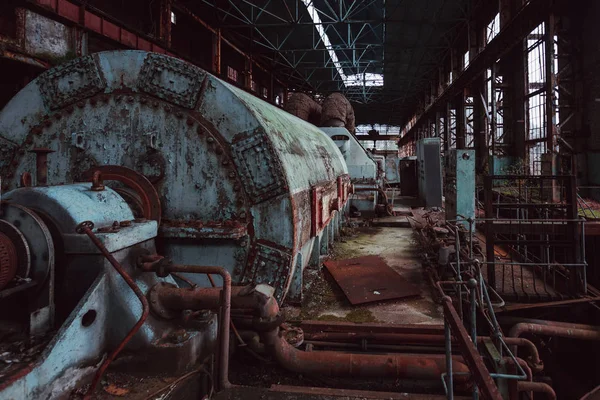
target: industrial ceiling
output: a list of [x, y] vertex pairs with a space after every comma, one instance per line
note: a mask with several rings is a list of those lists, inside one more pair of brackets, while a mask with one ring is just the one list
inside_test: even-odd
[[277, 77], [291, 88], [325, 94], [337, 91], [343, 92], [354, 103], [358, 124], [374, 124], [403, 125], [414, 112], [418, 101], [429, 88], [429, 82], [438, 72], [437, 68], [455, 39], [461, 27], [465, 25], [469, 13], [467, 0], [202, 0], [178, 1], [222, 30], [223, 34], [238, 43], [259, 61], [272, 66], [277, 71]]

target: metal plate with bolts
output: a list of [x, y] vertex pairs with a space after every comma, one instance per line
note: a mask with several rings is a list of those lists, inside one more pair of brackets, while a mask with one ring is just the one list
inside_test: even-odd
[[419, 288], [412, 284], [388, 266], [383, 258], [373, 255], [350, 259], [325, 261], [324, 265], [341, 288], [351, 304], [356, 305], [371, 302], [417, 296], [421, 294]]

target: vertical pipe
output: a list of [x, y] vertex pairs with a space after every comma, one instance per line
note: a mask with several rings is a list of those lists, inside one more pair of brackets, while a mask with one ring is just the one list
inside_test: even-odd
[[[471, 332], [471, 337], [474, 344], [477, 348], [477, 326], [476, 316], [477, 291], [477, 281], [472, 278], [468, 280], [467, 285], [470, 291], [470, 306]], [[473, 390], [473, 400], [478, 400], [478, 389], [476, 385], [474, 385]]]
[[454, 400], [453, 393], [453, 381], [452, 360], [452, 356], [451, 351], [452, 345], [451, 330], [448, 321], [444, 318], [445, 345], [446, 357], [446, 363], [447, 395], [447, 400]]
[[106, 248], [103, 244], [92, 231], [94, 224], [90, 221], [85, 221], [78, 225], [76, 230], [78, 234], [86, 234], [92, 242], [100, 251], [119, 274], [135, 294], [140, 301], [142, 308], [141, 316], [125, 337], [113, 351], [107, 357], [96, 372], [93, 381], [84, 397], [85, 400], [90, 399], [94, 392], [103, 374], [110, 364], [139, 330], [146, 320], [149, 314], [149, 304], [144, 294], [138, 286], [121, 265]]
[[[228, 377], [229, 361], [230, 322], [231, 318], [232, 278], [228, 271], [224, 267], [210, 266], [180, 265], [172, 265], [167, 268], [167, 272], [195, 273], [202, 274], [213, 274], [220, 275], [223, 281], [223, 285], [220, 296], [220, 313], [219, 330], [220, 342], [218, 362], [219, 366], [219, 372], [218, 381], [220, 390], [231, 387]], [[144, 271], [153, 270], [145, 267], [141, 267]]]
[[213, 41], [212, 46], [212, 67], [214, 75], [221, 76], [221, 46], [222, 42], [221, 29], [217, 27], [216, 32], [213, 33], [212, 38]]
[[48, 170], [47, 158], [49, 153], [53, 153], [55, 151], [47, 148], [35, 148], [29, 151], [36, 155], [36, 186], [47, 186]]
[[486, 249], [487, 273], [488, 283], [492, 289], [496, 290], [496, 285], [494, 243], [493, 221], [490, 220], [493, 218], [493, 193], [492, 189], [493, 185], [493, 176], [484, 176], [484, 200], [485, 214], [486, 222], [485, 220]]

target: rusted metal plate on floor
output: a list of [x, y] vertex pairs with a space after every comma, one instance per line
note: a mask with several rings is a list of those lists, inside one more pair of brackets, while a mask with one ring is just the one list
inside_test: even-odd
[[372, 224], [373, 226], [382, 227], [391, 227], [410, 228], [410, 224], [406, 216], [402, 217], [395, 216], [389, 217], [377, 218], [373, 219]]
[[395, 216], [413, 216], [413, 213], [411, 208], [409, 207], [401, 206], [397, 206], [392, 208], [392, 211]]
[[326, 261], [324, 264], [327, 269], [341, 288], [351, 304], [355, 305], [372, 302], [393, 299], [417, 296], [420, 294], [419, 288], [412, 284], [388, 266], [382, 257], [371, 255], [351, 259]]

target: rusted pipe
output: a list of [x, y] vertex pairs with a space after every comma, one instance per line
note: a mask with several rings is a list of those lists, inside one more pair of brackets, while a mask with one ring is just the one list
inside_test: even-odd
[[[269, 327], [260, 333], [266, 348], [284, 368], [300, 373], [336, 376], [382, 377], [437, 380], [445, 370], [445, 360], [443, 355], [402, 354], [352, 354], [330, 351], [306, 352], [299, 350], [288, 343], [281, 335], [277, 323], [274, 327]], [[218, 288], [198, 288], [194, 289], [163, 287], [159, 289], [159, 298], [162, 305], [170, 308], [181, 309], [194, 309], [213, 308], [218, 305], [217, 294]], [[232, 287], [231, 307], [235, 309], [253, 309], [258, 320], [266, 326], [277, 322], [279, 317], [279, 308], [275, 299], [249, 287]], [[469, 373], [467, 366], [456, 361], [453, 369], [457, 372]], [[460, 379], [469, 380], [468, 375], [461, 375]]]
[[350, 133], [355, 134], [355, 116], [353, 108], [349, 100], [342, 93], [332, 93], [323, 100], [320, 125], [322, 127], [345, 127]]
[[[509, 380], [508, 383], [509, 395], [509, 399], [513, 400], [518, 400], [518, 389], [517, 385], [518, 381], [513, 380]], [[517, 362], [525, 372], [528, 381], [531, 382], [533, 378], [532, 371], [528, 365], [526, 361], [520, 358], [516, 357]], [[514, 367], [514, 372], [516, 372], [517, 368], [514, 364], [512, 357], [504, 357], [503, 360], [506, 363]], [[533, 394], [530, 392], [528, 392], [529, 398], [533, 399]]]
[[28, 152], [36, 154], [36, 186], [46, 186], [48, 178], [48, 164], [47, 162], [48, 154], [55, 151], [47, 148], [34, 148]]
[[[600, 339], [600, 328], [589, 325], [589, 329], [576, 328], [567, 326], [550, 324], [543, 324], [522, 322], [515, 325], [510, 329], [509, 334], [510, 337], [518, 337], [524, 333], [528, 333], [542, 335], [569, 338], [582, 340], [599, 341]], [[545, 321], [550, 323], [553, 321]]]
[[[162, 287], [157, 289], [158, 298], [161, 305], [170, 309], [183, 310], [217, 309], [220, 305], [220, 287], [210, 288], [190, 288]], [[274, 307], [273, 302], [267, 302], [259, 306], [257, 301], [252, 294], [252, 288], [248, 286], [238, 286], [230, 288], [231, 294], [230, 307], [236, 309], [248, 309], [257, 310], [260, 316], [269, 316], [272, 312], [269, 307]]]
[[[214, 309], [221, 308], [219, 330], [220, 341], [219, 364], [219, 381], [220, 389], [225, 389], [231, 387], [228, 377], [230, 326], [230, 316], [232, 304], [232, 293], [231, 276], [225, 268], [214, 266], [174, 265], [163, 265], [166, 272], [208, 274], [215, 274], [221, 276], [223, 280], [223, 288], [176, 288], [164, 287], [159, 290], [159, 300], [165, 306], [172, 309]], [[139, 265], [143, 271], [155, 271], [151, 262]], [[241, 288], [236, 287], [236, 294]]]
[[539, 382], [518, 381], [517, 384], [517, 390], [520, 392], [533, 392], [542, 393], [546, 394], [547, 399], [552, 400], [556, 400], [556, 394], [551, 386], [545, 383]]
[[[444, 335], [429, 334], [393, 333], [350, 332], [305, 332], [305, 336], [306, 340], [317, 341], [335, 341], [348, 342], [364, 340], [371, 340], [378, 343], [385, 344], [444, 344]], [[531, 364], [531, 368], [538, 372], [543, 371], [543, 363], [540, 358], [538, 350], [534, 343], [524, 338], [511, 338], [504, 338], [506, 344], [521, 347], [527, 349]], [[484, 337], [478, 337], [477, 340], [480, 343], [490, 338]], [[455, 337], [452, 342], [456, 342]]]
[[[308, 352], [299, 350], [291, 345], [279, 335], [279, 328], [267, 332], [263, 332], [261, 336], [269, 353], [273, 354], [280, 365], [287, 369], [301, 374], [343, 377], [365, 377], [380, 378], [385, 377], [392, 378], [438, 380], [446, 370], [445, 355], [402, 354], [356, 354], [331, 351], [322, 351]], [[453, 372], [469, 374], [469, 370], [465, 364], [454, 361], [453, 366]], [[456, 380], [469, 381], [469, 375], [458, 375]]]
[[376, 351], [383, 351], [397, 353], [413, 353], [436, 354], [443, 354], [446, 349], [442, 346], [435, 346], [420, 344], [422, 345], [394, 345], [374, 343], [364, 344], [341, 342], [321, 341], [305, 340], [304, 343], [308, 343], [318, 347], [350, 349], [369, 352]]
[[509, 346], [518, 347], [522, 347], [526, 348], [529, 354], [529, 359], [531, 368], [536, 372], [541, 372], [543, 369], [543, 362], [540, 357], [538, 350], [534, 343], [527, 339], [521, 338], [506, 337], [502, 339]]
[[347, 332], [370, 333], [403, 333], [429, 335], [444, 335], [444, 325], [419, 325], [368, 323], [356, 323], [337, 321], [327, 321], [305, 320], [301, 322], [301, 327], [304, 332]]
[[321, 106], [313, 99], [309, 96], [300, 92], [292, 94], [286, 103], [284, 107], [287, 112], [295, 116], [316, 126], [319, 126], [321, 117]]
[[520, 323], [525, 323], [557, 327], [564, 327], [572, 329], [580, 329], [585, 330], [600, 331], [600, 326], [567, 322], [559, 321], [553, 321], [536, 319], [516, 317], [503, 317], [499, 318], [499, 323], [513, 325]]
[[136, 323], [125, 337], [113, 351], [109, 355], [104, 361], [96, 373], [92, 382], [87, 392], [83, 399], [90, 399], [94, 392], [97, 385], [103, 374], [110, 364], [137, 332], [145, 322], [149, 314], [149, 305], [145, 296], [141, 290], [120, 264], [105, 247], [92, 231], [94, 224], [90, 221], [85, 221], [78, 225], [76, 232], [80, 234], [86, 234], [92, 242], [100, 251], [133, 291], [142, 304], [142, 314]]

